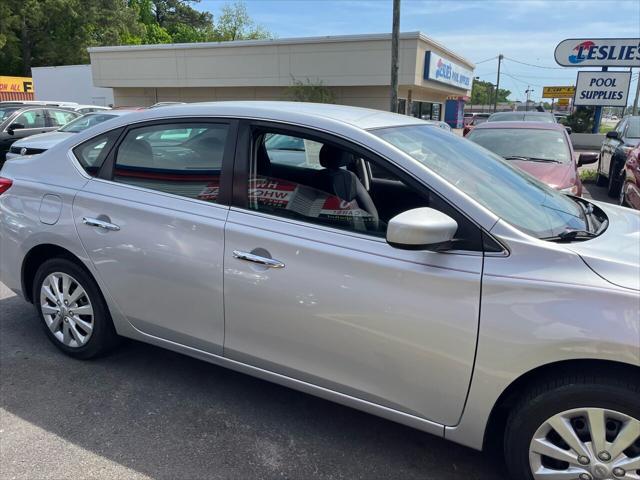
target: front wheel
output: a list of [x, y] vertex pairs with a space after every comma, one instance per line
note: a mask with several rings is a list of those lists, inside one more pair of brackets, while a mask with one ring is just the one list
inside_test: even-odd
[[640, 480], [640, 387], [634, 377], [625, 380], [594, 376], [590, 378], [574, 377], [539, 385], [525, 394], [509, 416], [506, 429], [504, 445], [506, 462], [513, 479], [524, 480]]

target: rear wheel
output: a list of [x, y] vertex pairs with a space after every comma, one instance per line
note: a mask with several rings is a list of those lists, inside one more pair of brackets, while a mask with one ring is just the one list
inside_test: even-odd
[[36, 272], [33, 289], [35, 304], [48, 337], [64, 353], [77, 358], [87, 359], [103, 354], [117, 344], [118, 339], [105, 303], [94, 280], [81, 268], [70, 260], [58, 258], [45, 261]]
[[596, 376], [568, 378], [539, 385], [528, 392], [510, 414], [506, 428], [504, 445], [506, 462], [513, 479], [522, 480], [636, 480], [640, 478], [640, 387], [635, 379], [621, 380]]

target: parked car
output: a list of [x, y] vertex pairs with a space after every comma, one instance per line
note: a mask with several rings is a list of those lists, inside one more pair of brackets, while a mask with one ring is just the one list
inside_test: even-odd
[[565, 128], [561, 125], [553, 123], [533, 122], [486, 122], [475, 129], [466, 137], [470, 140], [497, 154], [549, 186], [564, 193], [578, 196], [582, 196], [582, 184], [577, 170], [579, 166], [597, 162], [598, 158], [597, 154], [583, 153], [578, 157], [575, 153], [571, 142]]
[[149, 108], [156, 108], [168, 106], [178, 105], [182, 105], [186, 104], [186, 102], [174, 101], [164, 101], [162, 102], [158, 102], [150, 106]]
[[625, 163], [622, 175], [623, 179], [619, 200], [620, 205], [640, 210], [640, 144], [635, 149], [630, 152]]
[[7, 105], [13, 105], [36, 106], [48, 106], [71, 107], [79, 105], [75, 102], [59, 101], [35, 100], [6, 100], [4, 101], [0, 101], [0, 107]]
[[466, 123], [463, 129], [463, 136], [467, 136], [469, 132], [473, 130], [477, 126], [486, 122], [491, 114], [475, 114], [472, 118], [469, 123]]
[[598, 186], [606, 186], [608, 195], [614, 198], [619, 197], [623, 179], [622, 172], [629, 153], [640, 143], [640, 116], [628, 116], [620, 120], [615, 129], [606, 133], [606, 137], [601, 147], [599, 161], [597, 170], [598, 174], [596, 182]]
[[488, 120], [490, 122], [506, 121], [513, 122], [517, 121], [532, 122], [557, 123], [556, 117], [552, 114], [548, 112], [528, 111], [510, 111], [508, 112], [499, 112], [493, 113]]
[[57, 107], [41, 106], [28, 106], [17, 104], [0, 105], [0, 162], [5, 161], [5, 154], [16, 140], [36, 134], [48, 132], [56, 129], [81, 115], [77, 113]]
[[478, 117], [487, 118], [491, 114], [489, 113], [464, 113], [463, 119], [463, 123], [464, 125], [465, 126], [471, 123], [474, 118]]
[[[408, 116], [346, 106], [280, 102], [217, 102], [135, 112], [77, 134], [39, 155], [5, 163], [0, 176], [0, 277], [6, 286], [34, 304], [48, 338], [64, 353], [81, 359], [106, 353], [123, 336], [141, 340], [348, 405], [478, 449], [500, 437], [512, 479], [611, 477], [610, 472], [639, 471], [640, 387], [639, 248], [640, 212], [559, 194], [482, 147]], [[264, 145], [275, 134], [302, 140], [310, 167], [281, 164]]]
[[73, 105], [75, 106], [64, 107], [81, 114], [85, 114], [95, 112], [99, 112], [110, 111], [111, 107], [92, 105]]
[[129, 111], [123, 110], [116, 110], [103, 113], [90, 113], [79, 117], [66, 124], [57, 130], [29, 136], [13, 143], [6, 155], [7, 160], [15, 157], [38, 154], [42, 153], [58, 143], [76, 134], [102, 122], [110, 120], [129, 113]]

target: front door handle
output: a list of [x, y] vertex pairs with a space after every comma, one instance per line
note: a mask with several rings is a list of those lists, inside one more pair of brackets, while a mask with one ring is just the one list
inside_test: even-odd
[[285, 267], [285, 264], [275, 259], [264, 257], [248, 252], [233, 250], [233, 257], [237, 259], [251, 262], [259, 264], [267, 267], [272, 268], [280, 269]]
[[110, 231], [120, 231], [120, 227], [117, 225], [112, 223], [97, 219], [93, 218], [83, 217], [83, 224], [90, 226], [95, 227], [101, 228]]

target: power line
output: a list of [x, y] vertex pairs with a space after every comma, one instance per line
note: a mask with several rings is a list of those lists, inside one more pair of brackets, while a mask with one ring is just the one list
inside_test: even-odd
[[504, 58], [513, 62], [529, 66], [543, 69], [564, 70], [565, 70], [565, 67], [555, 67], [538, 65], [520, 61], [509, 57], [504, 57]]
[[499, 57], [495, 56], [488, 59], [482, 61], [476, 62], [475, 61], [475, 65], [476, 65], [480, 64], [485, 63], [498, 58]]

